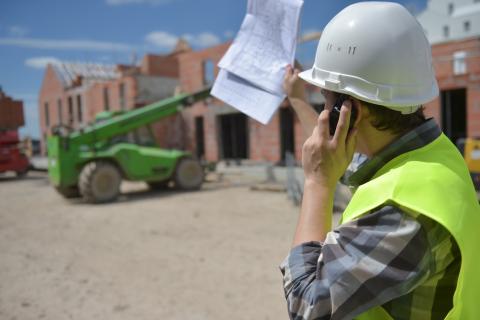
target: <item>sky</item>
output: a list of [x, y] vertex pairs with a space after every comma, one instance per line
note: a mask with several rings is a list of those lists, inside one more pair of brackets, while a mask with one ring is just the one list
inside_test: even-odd
[[[186, 39], [195, 51], [222, 43], [234, 38], [246, 12], [247, 0], [0, 0], [0, 85], [6, 94], [17, 100], [23, 100], [26, 124], [20, 131], [21, 136], [40, 137], [38, 109], [38, 95], [47, 63], [57, 61], [80, 62], [91, 62], [107, 64], [131, 63], [140, 60], [146, 53], [165, 54], [170, 52], [180, 37]], [[299, 35], [316, 31], [321, 31], [331, 18], [343, 8], [356, 1], [304, 0], [300, 21]], [[313, 62], [317, 43], [314, 41], [297, 45], [296, 57], [303, 65], [310, 66]], [[402, 4], [414, 13], [420, 13], [426, 6], [426, 0], [402, 0], [397, 2]]]

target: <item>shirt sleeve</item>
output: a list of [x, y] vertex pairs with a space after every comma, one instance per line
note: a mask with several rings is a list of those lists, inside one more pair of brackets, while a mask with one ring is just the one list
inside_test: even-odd
[[310, 242], [294, 247], [279, 267], [283, 275], [284, 288], [290, 318], [298, 320], [306, 319], [340, 319], [351, 318], [373, 307], [384, 303], [409, 292], [423, 282], [431, 272], [431, 255], [426, 232], [417, 220], [395, 207], [387, 206], [358, 219], [341, 225], [333, 231], [328, 233], [324, 243]]

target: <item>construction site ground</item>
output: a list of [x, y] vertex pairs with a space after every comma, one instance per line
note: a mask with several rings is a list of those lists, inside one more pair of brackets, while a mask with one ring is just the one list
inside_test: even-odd
[[123, 183], [122, 189], [123, 194], [117, 202], [103, 205], [90, 205], [78, 200], [69, 201], [63, 198], [50, 185], [45, 172], [30, 172], [26, 178], [18, 179], [8, 175], [0, 178], [0, 319], [13, 320], [48, 319], [119, 319], [185, 319], [189, 320], [220, 319], [287, 319], [281, 276], [278, 266], [289, 251], [299, 208], [294, 206], [285, 193], [272, 188], [250, 189], [259, 180], [231, 170], [228, 174], [213, 174], [199, 192], [149, 191], [144, 183]]

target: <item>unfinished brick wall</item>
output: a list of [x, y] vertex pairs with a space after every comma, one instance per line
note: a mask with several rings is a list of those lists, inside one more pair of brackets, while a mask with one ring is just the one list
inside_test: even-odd
[[193, 92], [203, 88], [206, 84], [204, 80], [204, 63], [209, 60], [213, 62], [215, 66], [215, 74], [219, 73], [216, 66], [228, 48], [230, 44], [229, 42], [199, 51], [183, 53], [179, 55], [179, 78], [183, 92]]
[[[57, 105], [58, 101], [62, 96], [63, 90], [63, 86], [55, 73], [51, 65], [48, 65], [45, 72], [39, 96], [39, 107], [38, 105], [41, 135], [41, 152], [44, 156], [46, 153], [46, 138], [51, 132], [51, 127], [56, 124], [58, 124], [58, 110]], [[45, 108], [48, 108], [48, 123], [47, 125], [46, 113]]]
[[[107, 89], [109, 110], [121, 110], [120, 91], [120, 85], [124, 83], [126, 92], [126, 109], [142, 107], [136, 103], [135, 99], [138, 95], [138, 90], [135, 78], [135, 71], [145, 75], [173, 77], [178, 77], [183, 92], [193, 92], [212, 84], [206, 81], [205, 71], [207, 61], [215, 66], [213, 71], [216, 75], [219, 71], [216, 66], [228, 48], [231, 43], [225, 43], [220, 45], [194, 52], [185, 47], [178, 48], [175, 52], [167, 56], [153, 55], [147, 55], [143, 58], [141, 66], [136, 69], [129, 66], [117, 66], [122, 75], [119, 79], [104, 81], [98, 81], [79, 79], [74, 84], [72, 88], [64, 88], [51, 66], [47, 68], [43, 82], [40, 96], [39, 109], [42, 132], [42, 148], [45, 153], [45, 138], [50, 132], [51, 127], [59, 123], [58, 106], [58, 101], [62, 101], [62, 123], [71, 125], [75, 128], [93, 121], [96, 114], [105, 110], [105, 103], [104, 90]], [[191, 150], [192, 154], [197, 154], [195, 117], [203, 117], [205, 153], [205, 159], [209, 161], [220, 161], [219, 115], [225, 113], [224, 103], [213, 98], [206, 101], [199, 102], [181, 113], [161, 120], [153, 126], [158, 141], [161, 147]], [[280, 121], [277, 113], [266, 127], [252, 119], [248, 119], [248, 149], [249, 158], [253, 160], [276, 162], [280, 160]], [[300, 159], [302, 146], [304, 138], [297, 119], [294, 125], [296, 158]], [[77, 96], [81, 96], [83, 111], [82, 123], [78, 122], [77, 107]], [[49, 103], [49, 125], [45, 124], [44, 102]], [[74, 116], [69, 115], [68, 102], [72, 96]]]
[[[209, 103], [202, 101], [195, 104], [186, 110], [182, 112], [182, 117], [186, 124], [184, 132], [178, 133], [184, 135], [186, 143], [186, 148], [195, 154], [197, 153], [195, 125], [195, 117], [203, 117], [204, 123], [205, 158], [209, 161], [217, 161], [219, 157], [216, 116], [215, 109], [219, 107], [219, 102], [212, 99]], [[206, 83], [204, 77], [205, 69], [205, 62], [209, 60], [216, 66], [228, 48], [230, 43], [226, 43], [221, 45], [209, 48], [204, 50], [184, 53], [179, 55], [179, 78], [182, 91], [191, 93], [199, 90], [210, 84]], [[215, 66], [214, 74], [218, 74], [218, 68]]]
[[[183, 117], [187, 124], [185, 131], [187, 135], [187, 149], [195, 153], [197, 149], [195, 142], [195, 126], [194, 121], [195, 117], [203, 117], [204, 121], [205, 153], [205, 159], [208, 161], [216, 161], [220, 160], [220, 150], [219, 124], [218, 117], [222, 112], [219, 108], [225, 108], [222, 102], [213, 98], [208, 103], [202, 102], [197, 103], [190, 109], [183, 112]], [[250, 160], [277, 162], [281, 159], [280, 150], [280, 120], [277, 112], [268, 124], [264, 125], [248, 117], [248, 152]], [[210, 61], [214, 63], [215, 67], [215, 75], [219, 72], [216, 66], [225, 53], [231, 43], [226, 43], [214, 47], [199, 51], [182, 54], [179, 58], [180, 64], [180, 81], [183, 92], [193, 92], [209, 84], [205, 82], [205, 65], [206, 61]], [[298, 120], [295, 115], [294, 127], [295, 155], [298, 161], [301, 157], [301, 149], [305, 138], [303, 134]], [[284, 103], [283, 108], [289, 105]]]
[[141, 67], [141, 73], [145, 75], [154, 76], [159, 76], [175, 78], [179, 78], [179, 65], [178, 58], [177, 54], [165, 56], [160, 55], [146, 54], [142, 60]]
[[[46, 68], [40, 92], [38, 109], [41, 132], [41, 146], [42, 154], [46, 154], [46, 137], [51, 134], [51, 128], [60, 123], [71, 126], [74, 130], [86, 124], [93, 122], [97, 113], [106, 110], [105, 88], [108, 95], [108, 110], [113, 111], [122, 109], [122, 99], [125, 110], [143, 106], [136, 101], [138, 94], [137, 82], [135, 76], [142, 70], [136, 67], [119, 65], [117, 69], [121, 74], [118, 79], [106, 80], [84, 79], [80, 77], [75, 80], [71, 87], [65, 87], [51, 65]], [[149, 74], [178, 77], [178, 64], [176, 55], [171, 55], [164, 57], [151, 55], [145, 68]], [[82, 122], [79, 118], [78, 102], [80, 98]], [[46, 102], [48, 106], [48, 123], [47, 125], [45, 107]], [[121, 98], [120, 91], [121, 84], [124, 89], [124, 99]], [[69, 105], [71, 100], [73, 111], [71, 115]], [[59, 100], [61, 105], [61, 114], [59, 114]]]
[[[136, 82], [134, 76], [125, 76], [118, 79], [102, 82], [93, 83], [93, 84], [84, 90], [84, 94], [88, 108], [87, 112], [89, 121], [93, 121], [96, 114], [102, 111], [107, 111], [107, 107], [106, 103], [105, 94], [108, 94], [108, 111], [118, 111], [123, 109], [127, 110], [135, 108], [135, 98], [137, 94]], [[124, 107], [122, 108], [120, 92], [120, 87], [122, 84], [124, 88], [124, 96], [125, 98]]]

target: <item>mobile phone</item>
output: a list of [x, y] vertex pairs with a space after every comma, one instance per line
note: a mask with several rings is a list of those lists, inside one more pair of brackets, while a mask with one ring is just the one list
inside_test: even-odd
[[[349, 99], [349, 97], [348, 96], [343, 94], [339, 94], [333, 107], [329, 115], [329, 124], [330, 134], [332, 137], [335, 133], [338, 121], [339, 121], [340, 113], [341, 108], [344, 101]], [[352, 102], [351, 114], [350, 117], [350, 121], [348, 130], [350, 131], [353, 127], [354, 126], [357, 115], [357, 111], [355, 107], [354, 107]]]

